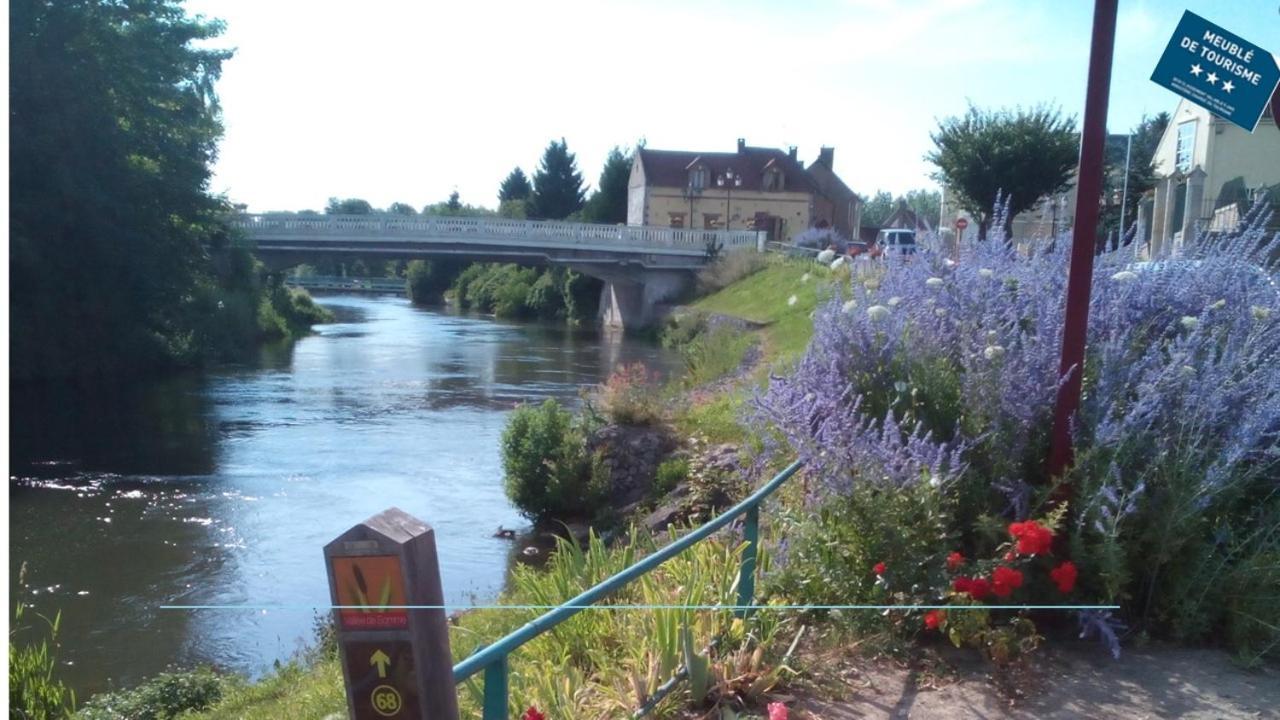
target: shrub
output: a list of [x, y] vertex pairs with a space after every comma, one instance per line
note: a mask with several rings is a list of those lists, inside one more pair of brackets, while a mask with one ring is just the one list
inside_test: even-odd
[[700, 335], [686, 345], [682, 351], [685, 367], [684, 384], [688, 387], [696, 387], [710, 383], [736, 372], [742, 367], [748, 353], [755, 343], [755, 339], [744, 329], [721, 325]]
[[[1266, 573], [1239, 574], [1235, 570], [1280, 552], [1280, 488], [1274, 483], [1280, 452], [1280, 297], [1273, 279], [1280, 236], [1266, 237], [1263, 209], [1255, 208], [1236, 232], [1197, 238], [1185, 259], [1140, 265], [1133, 256], [1138, 243], [1096, 257], [1082, 406], [1074, 421], [1078, 462], [1068, 477], [1074, 491], [1067, 533], [1086, 596], [1122, 604], [1124, 619], [1174, 637], [1207, 638], [1253, 615], [1230, 605], [1275, 592]], [[913, 488], [925, 482], [943, 488], [954, 507], [951, 525], [965, 554], [989, 552], [997, 540], [988, 530], [1051, 508], [1052, 484], [1042, 473], [1055, 397], [1070, 243], [1065, 236], [1024, 256], [998, 238], [964, 245], [959, 264], [925, 246], [913, 258], [886, 258], [883, 277], [850, 287], [817, 310], [812, 341], [793, 375], [776, 379], [756, 403], [755, 419], [775, 451], [797, 452], [809, 462], [812, 506], [843, 502], [864, 487]], [[1107, 619], [1082, 616], [1087, 629], [1114, 634]], [[1257, 619], [1280, 627], [1273, 610]]]
[[610, 422], [621, 425], [654, 425], [662, 421], [662, 405], [656, 382], [656, 375], [651, 374], [641, 362], [630, 365], [625, 365], [611, 374], [607, 381], [596, 391], [595, 404]]
[[408, 263], [405, 270], [406, 284], [406, 292], [411, 302], [418, 305], [438, 304], [442, 301], [445, 293], [463, 271], [463, 264], [459, 261], [446, 258], [436, 258], [431, 260], [413, 260]]
[[[55, 720], [65, 717], [75, 709], [75, 694], [55, 677], [57, 637], [60, 623], [60, 613], [51, 620], [39, 615], [35, 616], [49, 629], [47, 637], [42, 634], [38, 642], [15, 640], [17, 636], [32, 629], [23, 625], [27, 609], [20, 601], [15, 607], [13, 627], [10, 632], [9, 663], [9, 704], [11, 716], [33, 720]], [[19, 577], [26, 575], [24, 564]]]
[[697, 277], [697, 292], [703, 295], [712, 293], [764, 269], [768, 264], [768, 259], [765, 254], [749, 251], [738, 251], [720, 255], [712, 262], [699, 271]]
[[688, 458], [682, 457], [671, 457], [660, 463], [655, 473], [654, 494], [658, 496], [664, 495], [672, 490], [682, 482], [688, 479], [690, 472], [690, 464]]
[[189, 711], [199, 711], [209, 708], [221, 699], [230, 680], [207, 667], [191, 671], [162, 673], [132, 689], [96, 695], [76, 716], [85, 720], [169, 720]]
[[594, 478], [592, 471], [592, 459], [586, 448], [585, 434], [577, 425], [571, 413], [550, 398], [540, 405], [522, 405], [512, 414], [504, 431], [501, 444], [507, 496], [524, 515], [536, 520], [555, 518], [576, 518], [590, 515], [603, 497], [606, 478]]

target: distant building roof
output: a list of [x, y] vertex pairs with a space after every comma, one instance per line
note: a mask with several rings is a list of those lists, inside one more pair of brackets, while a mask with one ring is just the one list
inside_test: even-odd
[[932, 230], [931, 225], [924, 219], [920, 217], [904, 203], [899, 203], [898, 208], [882, 223], [881, 228], [904, 229], [909, 229], [921, 232], [928, 232]]
[[649, 185], [668, 187], [686, 187], [689, 182], [689, 171], [695, 163], [700, 162], [709, 170], [708, 189], [717, 188], [716, 179], [729, 170], [742, 178], [742, 184], [733, 189], [763, 190], [765, 168], [776, 167], [783, 173], [784, 191], [821, 192], [816, 182], [793, 155], [780, 149], [747, 146], [740, 139], [737, 153], [658, 150], [642, 148], [637, 152], [646, 180]]

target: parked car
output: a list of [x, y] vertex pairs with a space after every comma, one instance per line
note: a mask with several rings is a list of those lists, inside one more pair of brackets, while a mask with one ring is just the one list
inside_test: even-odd
[[914, 230], [902, 229], [881, 229], [877, 235], [876, 244], [886, 253], [896, 253], [906, 255], [916, 253], [916, 234]]

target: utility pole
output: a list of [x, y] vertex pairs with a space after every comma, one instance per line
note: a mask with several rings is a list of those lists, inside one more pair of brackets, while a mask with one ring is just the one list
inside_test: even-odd
[[1131, 149], [1133, 132], [1131, 130], [1127, 138], [1122, 197], [1120, 212], [1119, 229], [1119, 237], [1122, 238], [1125, 232], [1125, 213], [1127, 202], [1127, 190], [1129, 182]]
[[[1073, 459], [1071, 421], [1079, 406], [1081, 389], [1102, 178], [1109, 90], [1113, 56], [1118, 0], [1095, 0], [1089, 65], [1080, 154], [1079, 171], [1060, 365], [1058, 377], [1067, 379], [1060, 382], [1055, 404], [1050, 452], [1047, 468], [1050, 481], [1063, 477]], [[1070, 500], [1070, 486], [1062, 485], [1057, 499]]]

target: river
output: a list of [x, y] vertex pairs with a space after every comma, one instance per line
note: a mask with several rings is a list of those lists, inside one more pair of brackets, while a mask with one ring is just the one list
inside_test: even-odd
[[[619, 363], [642, 362], [660, 371], [667, 358], [654, 345], [539, 325], [515, 324], [415, 308], [399, 298], [336, 295], [317, 298], [338, 317], [309, 337], [264, 348], [254, 362], [206, 373], [87, 392], [14, 389], [11, 409], [10, 576], [15, 595], [42, 613], [62, 612], [60, 670], [82, 699], [96, 691], [129, 685], [172, 666], [203, 664], [254, 675], [300, 650], [312, 638], [317, 610], [329, 601], [321, 547], [351, 525], [394, 505], [434, 525], [448, 604], [492, 601], [502, 587], [517, 545], [492, 536], [497, 527], [528, 527], [503, 494], [499, 442], [506, 418], [517, 403], [553, 398], [574, 402], [582, 386], [601, 381]], [[163, 604], [269, 606], [264, 610], [163, 610]], [[16, 586], [20, 566], [26, 562], [26, 588]]]

